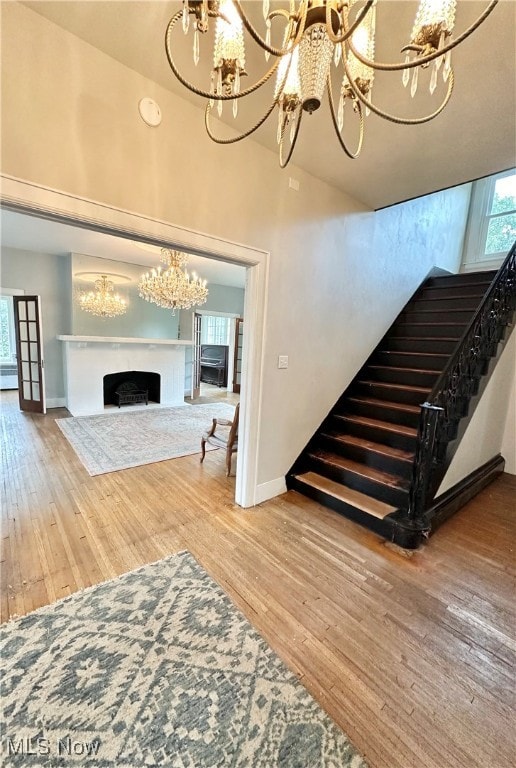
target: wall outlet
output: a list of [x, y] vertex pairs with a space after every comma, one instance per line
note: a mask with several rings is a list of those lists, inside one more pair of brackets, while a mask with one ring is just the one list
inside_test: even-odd
[[298, 191], [300, 186], [299, 180], [293, 177], [289, 177], [289, 188]]
[[278, 369], [287, 369], [288, 367], [288, 356], [284, 355], [280, 355], [279, 357], [278, 355]]

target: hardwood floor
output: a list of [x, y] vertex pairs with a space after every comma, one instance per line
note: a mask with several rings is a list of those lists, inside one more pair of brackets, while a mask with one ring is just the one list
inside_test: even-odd
[[216, 580], [361, 751], [372, 768], [504, 768], [514, 765], [516, 751], [513, 716], [515, 685], [514, 662], [514, 566], [516, 478], [504, 474], [437, 532], [426, 547], [410, 555], [391, 548], [378, 537], [293, 491], [248, 511], [233, 504], [234, 478], [225, 479], [223, 452], [211, 452], [201, 466], [196, 455], [90, 478], [53, 420], [68, 415], [64, 408], [42, 415], [19, 413], [16, 393], [2, 393], [2, 492], [1, 619], [25, 613], [73, 592], [187, 548]]

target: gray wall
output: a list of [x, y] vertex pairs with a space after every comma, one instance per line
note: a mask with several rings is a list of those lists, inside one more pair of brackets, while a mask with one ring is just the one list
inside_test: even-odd
[[27, 294], [38, 294], [41, 298], [41, 304], [45, 369], [45, 391], [49, 407], [53, 405], [52, 400], [65, 398], [61, 342], [55, 336], [71, 333], [70, 268], [70, 257], [29, 252], [11, 248], [1, 248], [0, 281], [2, 288], [21, 289]]
[[142, 266], [116, 261], [112, 261], [91, 256], [73, 253], [72, 258], [73, 290], [75, 296], [77, 291], [92, 290], [92, 285], [77, 278], [77, 273], [86, 272], [122, 274], [132, 281], [118, 284], [114, 288], [128, 303], [127, 314], [113, 318], [98, 318], [81, 309], [76, 299], [73, 303], [72, 329], [74, 335], [146, 338], [159, 338], [174, 339], [178, 338], [179, 313], [172, 315], [171, 310], [163, 309], [140, 298], [137, 286], [140, 276], [149, 269]]

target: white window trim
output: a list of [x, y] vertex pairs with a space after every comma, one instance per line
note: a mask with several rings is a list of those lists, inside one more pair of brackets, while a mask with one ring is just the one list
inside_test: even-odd
[[505, 251], [486, 255], [484, 251], [486, 242], [489, 223], [491, 216], [487, 213], [490, 209], [494, 193], [496, 181], [514, 173], [516, 169], [510, 169], [501, 173], [473, 182], [472, 191], [467, 223], [461, 271], [464, 272], [495, 268], [501, 265], [506, 255]]

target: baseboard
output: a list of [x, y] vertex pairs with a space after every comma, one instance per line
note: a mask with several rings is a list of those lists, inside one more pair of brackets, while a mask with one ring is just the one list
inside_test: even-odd
[[504, 471], [505, 460], [500, 453], [489, 461], [472, 472], [436, 499], [427, 513], [432, 532], [436, 529], [446, 520]]
[[287, 490], [285, 478], [284, 476], [281, 477], [256, 486], [255, 493], [255, 504], [258, 504], [268, 500], [286, 492]]
[[66, 407], [66, 398], [62, 397], [63, 398], [47, 398], [46, 403], [47, 409]]

